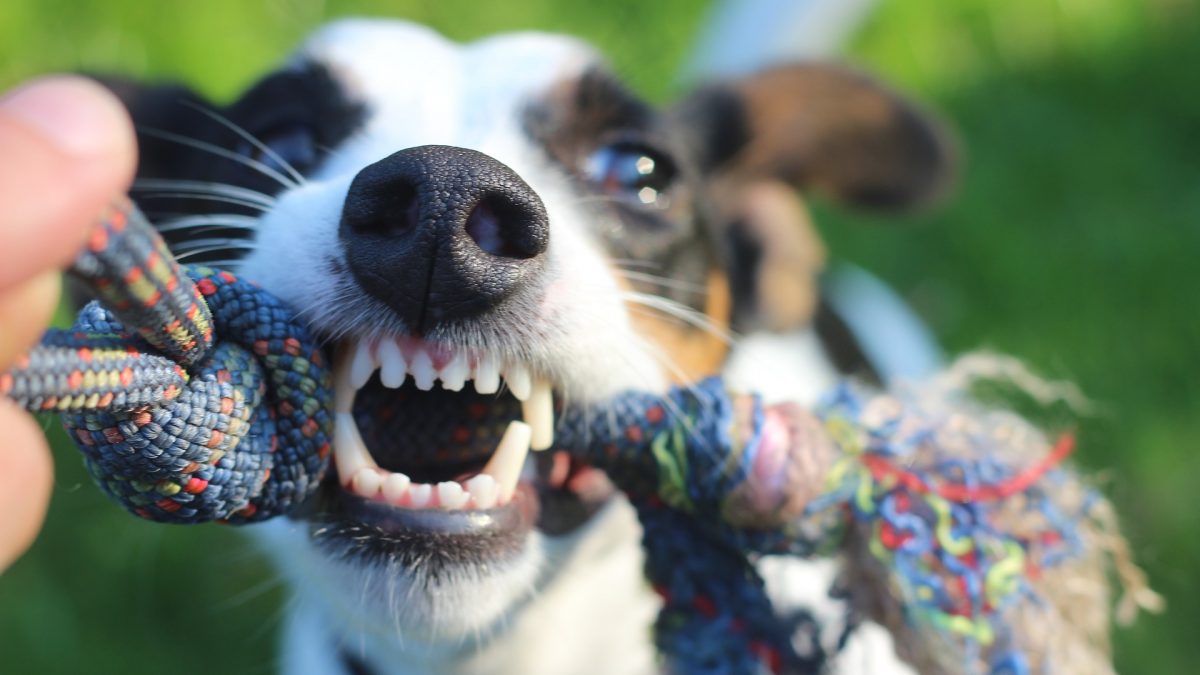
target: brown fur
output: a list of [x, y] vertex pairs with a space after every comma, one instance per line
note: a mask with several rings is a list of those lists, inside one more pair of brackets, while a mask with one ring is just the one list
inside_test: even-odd
[[674, 366], [670, 374], [674, 384], [684, 384], [719, 372], [728, 352], [728, 327], [731, 305], [727, 280], [724, 274], [714, 270], [708, 277], [703, 312], [711, 323], [712, 330], [701, 330], [669, 315], [650, 311], [643, 307], [631, 307], [631, 318], [639, 334], [652, 343], [657, 351]]

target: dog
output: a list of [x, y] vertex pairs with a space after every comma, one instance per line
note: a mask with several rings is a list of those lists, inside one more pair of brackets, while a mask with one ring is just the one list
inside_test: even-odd
[[[825, 252], [797, 190], [855, 207], [903, 211], [942, 196], [954, 172], [954, 151], [938, 121], [863, 74], [830, 65], [796, 64], [702, 86], [660, 111], [622, 85], [592, 48], [570, 37], [520, 32], [458, 45], [423, 27], [393, 20], [344, 19], [319, 29], [282, 65], [229, 105], [215, 105], [186, 87], [101, 78], [127, 105], [141, 135], [140, 165], [134, 194], [182, 261], [232, 268], [289, 303], [328, 345], [335, 367], [337, 426], [333, 468], [318, 496], [294, 515], [251, 528], [295, 589], [283, 637], [283, 673], [513, 673], [651, 673], [661, 668], [650, 637], [658, 600], [643, 584], [637, 520], [603, 475], [552, 450], [555, 408], [594, 405], [623, 390], [655, 391], [725, 371], [733, 385], [807, 403], [840, 375], [874, 376], [874, 366], [818, 288]], [[761, 563], [781, 608], [798, 617], [797, 645], [831, 673], [906, 671], [882, 636], [838, 599], [833, 563], [798, 567], [780, 559]], [[789, 583], [812, 597], [788, 600]]]

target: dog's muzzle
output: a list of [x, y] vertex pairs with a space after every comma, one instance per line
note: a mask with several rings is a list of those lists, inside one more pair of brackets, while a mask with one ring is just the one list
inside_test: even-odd
[[438, 326], [478, 316], [498, 306], [540, 274], [549, 240], [549, 226], [545, 207], [535, 192], [510, 168], [487, 155], [464, 148], [431, 145], [404, 149], [361, 170], [353, 181], [345, 201], [339, 233], [351, 272], [365, 291], [393, 311], [414, 335], [423, 335]]

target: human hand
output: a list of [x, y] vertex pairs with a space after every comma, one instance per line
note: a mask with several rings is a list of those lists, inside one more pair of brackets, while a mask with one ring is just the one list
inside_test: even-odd
[[[104, 88], [81, 77], [60, 76], [36, 80], [17, 88], [0, 99], [0, 374], [42, 334], [57, 303], [61, 271], [73, 258], [104, 206], [128, 189], [137, 159], [132, 125], [120, 103]], [[34, 420], [6, 399], [0, 399], [0, 572], [31, 545], [44, 519], [52, 482], [52, 462], [42, 430]]]

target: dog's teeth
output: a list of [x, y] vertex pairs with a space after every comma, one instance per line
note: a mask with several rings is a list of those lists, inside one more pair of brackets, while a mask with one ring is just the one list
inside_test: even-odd
[[474, 508], [482, 510], [490, 509], [495, 506], [497, 495], [497, 487], [494, 477], [484, 474], [479, 474], [468, 480], [466, 486], [473, 501]]
[[362, 468], [354, 476], [352, 482], [353, 491], [361, 496], [369, 498], [373, 498], [378, 495], [384, 481], [384, 478], [374, 468]]
[[397, 344], [390, 340], [382, 340], [379, 345], [378, 350], [380, 365], [380, 380], [385, 387], [394, 388], [402, 386], [406, 377], [406, 364], [402, 353]]
[[469, 374], [469, 366], [466, 354], [462, 352], [458, 352], [453, 357], [441, 370], [440, 378], [443, 389], [451, 391], [461, 391]]
[[547, 380], [539, 378], [533, 383], [530, 395], [522, 403], [523, 419], [532, 429], [531, 448], [537, 451], [545, 450], [553, 445], [554, 435], [554, 414], [551, 388]]
[[464, 507], [470, 498], [470, 494], [464, 491], [461, 485], [456, 482], [449, 481], [438, 483], [436, 487], [438, 498], [439, 506], [444, 509], [456, 510]]
[[383, 495], [386, 501], [394, 505], [399, 504], [408, 491], [411, 482], [408, 476], [402, 473], [390, 473], [384, 481], [382, 488]]
[[479, 356], [475, 372], [474, 381], [474, 385], [477, 392], [481, 394], [494, 394], [499, 390], [500, 378], [498, 364], [497, 360], [489, 354], [484, 353]]
[[425, 508], [430, 504], [433, 494], [433, 486], [425, 483], [415, 483], [410, 486], [409, 492], [412, 508]]
[[339, 476], [344, 485], [348, 485], [362, 469], [376, 469], [376, 463], [367, 450], [358, 430], [352, 415], [347, 412], [338, 412], [335, 417], [334, 459]]
[[493, 455], [481, 473], [489, 475], [495, 480], [498, 490], [498, 502], [503, 503], [512, 498], [530, 447], [531, 428], [521, 421], [512, 421], [508, 426]]
[[357, 389], [353, 382], [351, 363], [355, 355], [351, 353], [351, 349], [347, 347], [338, 352], [333, 370], [334, 384], [334, 407], [335, 413], [349, 413], [352, 409]]
[[356, 345], [350, 367], [350, 381], [356, 389], [361, 389], [367, 382], [378, 365], [367, 342], [363, 341]]
[[434, 369], [432, 359], [428, 353], [424, 350], [420, 350], [414, 355], [411, 366], [411, 373], [418, 389], [427, 391], [432, 389], [436, 377], [436, 373]]
[[527, 368], [519, 364], [509, 366], [505, 374], [505, 379], [512, 394], [519, 400], [524, 401], [529, 398], [532, 386], [531, 376]]

